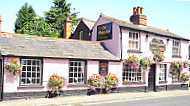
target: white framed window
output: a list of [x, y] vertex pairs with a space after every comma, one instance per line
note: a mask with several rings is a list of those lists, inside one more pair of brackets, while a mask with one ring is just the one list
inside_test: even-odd
[[84, 84], [85, 82], [85, 61], [70, 61], [69, 74], [69, 84]]
[[83, 31], [80, 31], [79, 34], [79, 40], [83, 40]]
[[177, 56], [179, 56], [180, 42], [179, 40], [173, 40], [172, 49], [172, 55]]
[[123, 75], [122, 73], [123, 81], [126, 82], [143, 82], [144, 80], [144, 76], [143, 69], [141, 68], [137, 69], [139, 70], [134, 71], [133, 67], [129, 67], [128, 65], [123, 65]]
[[128, 46], [130, 50], [139, 50], [139, 32], [130, 31], [129, 34]]
[[21, 59], [22, 71], [22, 75], [20, 77], [20, 85], [41, 85], [42, 76], [41, 78], [42, 70], [41, 59]]
[[160, 70], [161, 70], [159, 74], [159, 81], [166, 81], [166, 66], [168, 65], [164, 64], [160, 64]]

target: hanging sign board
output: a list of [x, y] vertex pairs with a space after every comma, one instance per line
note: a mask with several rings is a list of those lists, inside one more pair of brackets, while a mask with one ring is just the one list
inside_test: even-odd
[[99, 74], [103, 76], [107, 75], [108, 71], [108, 62], [106, 61], [100, 61], [99, 66]]
[[97, 41], [105, 40], [110, 39], [112, 39], [112, 23], [109, 23], [105, 24], [97, 26]]
[[153, 39], [150, 43], [150, 49], [153, 53], [160, 52], [164, 52], [165, 50], [165, 45], [163, 41], [164, 40], [161, 40], [153, 38]]

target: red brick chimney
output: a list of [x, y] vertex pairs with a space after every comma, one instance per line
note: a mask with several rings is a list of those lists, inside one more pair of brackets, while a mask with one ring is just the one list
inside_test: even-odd
[[63, 38], [68, 39], [70, 38], [71, 34], [71, 28], [72, 22], [69, 17], [69, 15], [66, 15], [66, 20], [64, 22], [64, 27]]
[[147, 24], [147, 16], [143, 14], [143, 7], [137, 6], [139, 7], [134, 7], [133, 10], [133, 15], [130, 17], [130, 21], [134, 24], [138, 25], [142, 25], [146, 26]]

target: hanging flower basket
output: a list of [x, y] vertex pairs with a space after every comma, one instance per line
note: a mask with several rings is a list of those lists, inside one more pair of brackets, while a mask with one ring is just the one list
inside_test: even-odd
[[143, 69], [147, 71], [150, 66], [152, 63], [151, 59], [148, 57], [144, 57], [140, 59], [140, 64]]
[[183, 67], [186, 68], [190, 67], [189, 66], [189, 65], [188, 61], [184, 61], [183, 63]]
[[183, 63], [178, 61], [174, 61], [171, 63], [171, 67], [174, 71], [178, 71], [183, 69]]
[[164, 61], [165, 57], [163, 54], [163, 52], [158, 52], [154, 54], [153, 59], [155, 62], [160, 62]]
[[21, 75], [22, 73], [22, 68], [20, 64], [19, 65], [18, 61], [14, 60], [14, 58], [11, 58], [11, 59], [6, 60], [5, 64], [5, 68], [9, 71], [10, 74], [17, 75]]
[[189, 79], [189, 75], [188, 77], [186, 72], [182, 74], [181, 77], [181, 81], [188, 81]]
[[139, 64], [139, 59], [135, 56], [129, 56], [125, 61], [124, 59], [124, 63], [128, 65], [129, 67], [133, 67], [135, 71]]

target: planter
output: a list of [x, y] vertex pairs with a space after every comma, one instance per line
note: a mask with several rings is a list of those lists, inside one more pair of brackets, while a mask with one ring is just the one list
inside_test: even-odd
[[45, 98], [52, 98], [60, 96], [60, 95], [62, 91], [57, 92], [47, 91], [46, 94]]
[[104, 88], [95, 88], [95, 90], [93, 90], [89, 89], [87, 93], [87, 95], [91, 96], [90, 95], [100, 94], [104, 94], [117, 93], [117, 88], [110, 88], [110, 90], [108, 91]]

